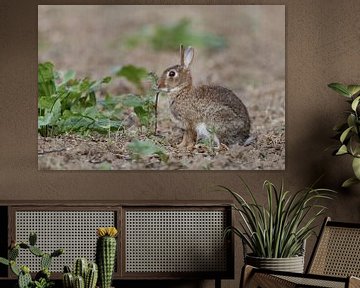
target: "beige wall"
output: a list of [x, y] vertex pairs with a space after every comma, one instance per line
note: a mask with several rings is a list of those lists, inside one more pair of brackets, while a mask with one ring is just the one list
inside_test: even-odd
[[[332, 202], [328, 214], [337, 220], [360, 222], [360, 186], [345, 191], [339, 188], [341, 181], [351, 174], [350, 159], [332, 157], [326, 149], [331, 143], [332, 127], [341, 120], [345, 106], [344, 99], [329, 90], [326, 85], [331, 82], [360, 83], [360, 4], [359, 0], [347, 1], [314, 0], [280, 1], [223, 1], [234, 4], [286, 4], [286, 113], [286, 171], [194, 172], [190, 171], [170, 172], [107, 172], [83, 171], [79, 172], [37, 171], [37, 111], [37, 1], [29, 0], [27, 4], [17, 5], [0, 4], [0, 45], [1, 49], [0, 108], [0, 200], [96, 200], [222, 200], [226, 195], [212, 191], [206, 187], [215, 184], [222, 184], [235, 188], [240, 185], [237, 176], [241, 175], [257, 191], [257, 196], [265, 200], [261, 187], [263, 181], [268, 178], [278, 184], [283, 177], [288, 188], [294, 190], [310, 184], [321, 175], [325, 173], [320, 185], [339, 190], [338, 199]], [[226, 281], [225, 287], [238, 287], [239, 272], [236, 281]], [[238, 260], [236, 270], [241, 268], [241, 255], [237, 252]], [[49, 0], [40, 4], [51, 4]], [[65, 4], [72, 1], [61, 1]]]

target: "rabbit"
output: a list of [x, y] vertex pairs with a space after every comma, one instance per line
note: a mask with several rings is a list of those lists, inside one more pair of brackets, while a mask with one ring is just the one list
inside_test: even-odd
[[180, 65], [175, 65], [168, 68], [163, 72], [157, 83], [157, 87], [159, 91], [164, 92], [169, 96], [169, 105], [170, 111], [173, 117], [184, 131], [182, 142], [177, 146], [193, 149], [198, 140], [212, 138], [218, 148], [221, 143], [227, 146], [237, 143], [243, 145], [249, 137], [250, 127], [250, 119], [247, 109], [241, 100], [229, 89], [219, 86], [204, 85], [198, 86], [193, 85], [192, 77], [190, 67], [194, 57], [194, 49], [190, 46], [184, 51], [183, 45], [180, 45]]

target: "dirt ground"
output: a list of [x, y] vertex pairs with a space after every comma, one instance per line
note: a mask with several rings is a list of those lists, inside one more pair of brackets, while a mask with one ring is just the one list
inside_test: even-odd
[[[249, 146], [234, 145], [228, 148], [215, 149], [202, 145], [197, 145], [193, 151], [182, 151], [175, 147], [181, 140], [181, 132], [171, 120], [166, 96], [160, 97], [159, 107], [158, 136], [151, 136], [151, 140], [163, 148], [168, 155], [168, 161], [163, 161], [155, 155], [140, 159], [133, 159], [127, 148], [127, 144], [133, 139], [146, 140], [147, 136], [135, 125], [127, 127], [126, 131], [119, 131], [104, 135], [94, 133], [87, 136], [72, 134], [53, 137], [38, 137], [38, 169], [103, 170], [141, 169], [240, 170], [285, 170], [285, 11], [284, 6], [178, 6], [57, 6], [39, 6], [38, 27], [39, 62], [50, 61], [54, 63], [57, 70], [75, 70], [78, 76], [87, 76], [98, 78], [109, 75], [114, 67], [129, 64], [140, 66], [160, 74], [167, 67], [178, 63], [178, 51], [156, 51], [144, 44], [130, 50], [124, 47], [123, 40], [147, 25], [173, 23], [185, 17], [191, 19], [194, 29], [213, 33], [225, 37], [228, 44], [224, 50], [212, 52], [196, 47], [195, 58], [191, 68], [195, 84], [217, 84], [231, 89], [239, 96], [248, 109], [252, 123], [250, 132], [254, 140]], [[134, 90], [131, 84], [118, 78], [112, 81], [109, 91], [120, 94]]]

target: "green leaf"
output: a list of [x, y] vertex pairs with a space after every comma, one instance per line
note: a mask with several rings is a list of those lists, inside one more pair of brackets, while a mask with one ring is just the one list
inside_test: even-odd
[[103, 109], [112, 110], [114, 110], [117, 105], [123, 101], [121, 97], [115, 97], [109, 94], [106, 94], [104, 99], [99, 101], [99, 104], [102, 105]]
[[50, 62], [45, 62], [47, 63], [42, 63], [38, 64], [38, 95], [39, 97], [44, 96], [48, 96], [48, 97], [54, 94], [55, 94], [56, 90], [54, 74], [53, 67], [55, 66]]
[[341, 144], [342, 142], [343, 144], [346, 139], [349, 133], [352, 129], [354, 127], [350, 126], [352, 127], [348, 127], [345, 131], [344, 130], [340, 137]]
[[5, 265], [9, 265], [9, 263], [10, 263], [8, 259], [1, 257], [0, 258], [0, 263]]
[[359, 179], [360, 181], [360, 158], [354, 157], [353, 161], [352, 162], [352, 166], [354, 173], [358, 180]]
[[63, 82], [67, 82], [72, 79], [75, 78], [76, 74], [76, 72], [72, 70], [68, 70], [68, 71], [64, 73], [63, 80]]
[[139, 159], [143, 157], [155, 155], [158, 155], [162, 161], [166, 161], [168, 157], [166, 153], [164, 152], [162, 148], [161, 148], [151, 141], [147, 140], [148, 141], [143, 141], [135, 140], [133, 141], [127, 145], [127, 147], [135, 157], [137, 159]]
[[44, 96], [42, 96], [38, 98], [38, 108], [41, 109], [45, 109], [50, 110], [54, 104], [54, 103], [56, 100], [56, 98], [54, 97]]
[[352, 96], [355, 95], [360, 92], [360, 85], [348, 85], [347, 90], [348, 90], [350, 95]]
[[[352, 113], [350, 114], [349, 115], [347, 119], [347, 123], [349, 127], [353, 127], [357, 128], [356, 127], [356, 116]], [[355, 130], [356, 134], [357, 133], [357, 129], [356, 129]]]
[[54, 104], [52, 108], [51, 113], [50, 124], [56, 124], [61, 115], [61, 103], [60, 99], [57, 99]]
[[148, 126], [150, 122], [150, 115], [148, 111], [143, 108], [145, 107], [139, 106], [138, 107], [134, 107], [134, 111], [137, 116], [139, 119], [141, 124], [145, 126]]
[[356, 134], [355, 134], [351, 136], [347, 147], [351, 154], [352, 155], [355, 157], [360, 157], [360, 139], [358, 135]]
[[48, 113], [44, 116], [38, 116], [38, 129], [42, 128], [41, 127], [49, 125], [53, 116], [52, 113]]
[[132, 65], [127, 65], [122, 67], [116, 71], [116, 75], [122, 77], [126, 78], [128, 81], [134, 84], [138, 87], [141, 86], [141, 81], [148, 76], [148, 72], [145, 68]]
[[348, 126], [351, 126], [346, 124], [348, 123], [340, 123], [342, 124], [335, 125], [333, 128], [333, 130], [337, 132], [341, 132], [345, 130]]
[[348, 90], [346, 85], [339, 83], [332, 83], [327, 86], [343, 96], [350, 98], [351, 97], [351, 93]]
[[360, 96], [356, 97], [352, 102], [351, 107], [353, 111], [357, 111], [356, 110], [360, 100]]
[[111, 77], [106, 77], [102, 79], [103, 80], [95, 81], [91, 82], [89, 88], [87, 89], [84, 90], [90, 90], [86, 92], [94, 92], [99, 90], [102, 86], [102, 84], [105, 84], [110, 82], [111, 81]]
[[354, 177], [353, 177], [351, 178], [350, 178], [343, 182], [342, 187], [347, 188], [353, 185], [358, 184], [360, 183], [360, 180], [358, 178]]
[[337, 155], [343, 155], [348, 153], [348, 151], [346, 145], [342, 145], [338, 150], [336, 154]]
[[104, 77], [101, 82], [101, 83], [106, 84], [111, 82], [112, 77], [110, 76], [106, 76], [108, 77]]
[[130, 107], [140, 107], [144, 106], [144, 100], [140, 97], [136, 95], [130, 94], [126, 96], [123, 101], [122, 100], [123, 105]]

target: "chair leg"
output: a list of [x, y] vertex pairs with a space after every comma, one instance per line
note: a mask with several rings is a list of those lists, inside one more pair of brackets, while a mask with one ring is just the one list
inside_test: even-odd
[[348, 287], [351, 288], [360, 288], [360, 278], [355, 277], [351, 276], [350, 278], [349, 276], [349, 280], [348, 284], [349, 283]]
[[[257, 269], [249, 265], [245, 265], [242, 270], [242, 274], [240, 284], [240, 288], [272, 288], [276, 287], [289, 288], [295, 288], [296, 284], [283, 279], [277, 277], [270, 274], [258, 272], [256, 271]], [[357, 287], [356, 285], [354, 288]]]
[[239, 288], [247, 288], [250, 282], [252, 274], [253, 274], [254, 267], [253, 267], [249, 265], [244, 265], [244, 268], [243, 266], [241, 276]]

